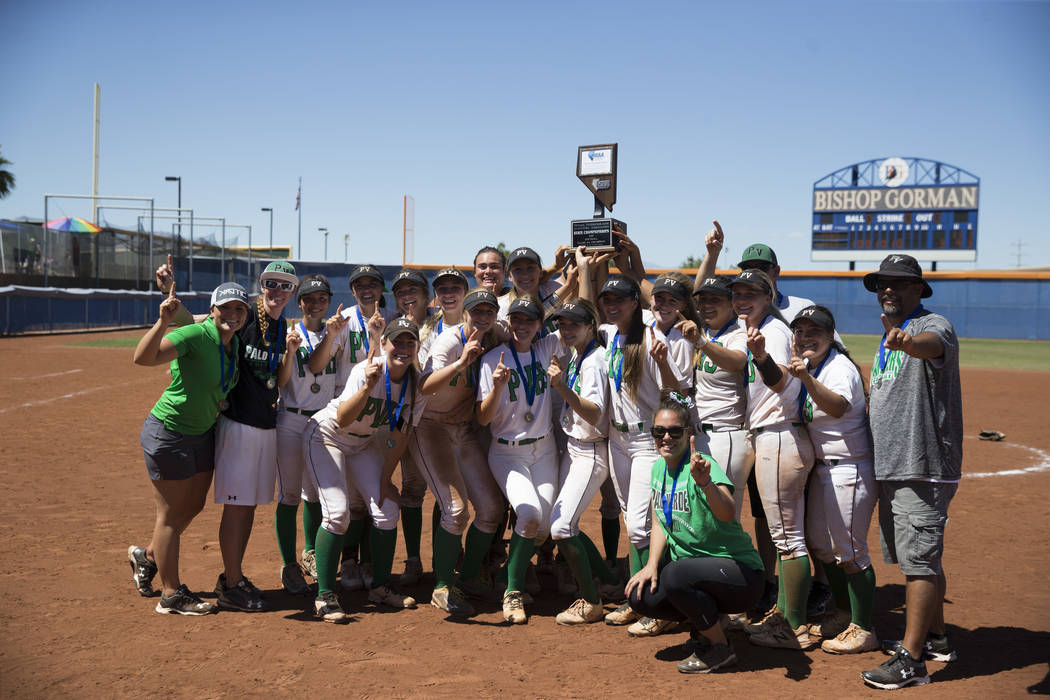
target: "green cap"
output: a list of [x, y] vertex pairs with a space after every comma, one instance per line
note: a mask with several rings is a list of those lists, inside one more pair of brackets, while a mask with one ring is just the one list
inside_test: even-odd
[[271, 279], [276, 279], [290, 282], [298, 286], [299, 281], [293, 265], [286, 261], [274, 261], [269, 263], [260, 277], [260, 280]]
[[764, 262], [775, 266], [778, 265], [777, 258], [774, 252], [769, 246], [759, 243], [748, 245], [744, 251], [741, 260], [738, 264], [738, 267], [742, 267], [745, 263], [752, 262]]

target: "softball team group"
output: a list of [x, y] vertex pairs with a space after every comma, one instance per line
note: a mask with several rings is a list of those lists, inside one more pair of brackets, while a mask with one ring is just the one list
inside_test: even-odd
[[[713, 274], [724, 236], [717, 224], [705, 240], [709, 254], [694, 280], [674, 271], [647, 281], [638, 247], [623, 235], [614, 253], [560, 248], [548, 269], [534, 250], [482, 248], [474, 260], [473, 279], [453, 268], [438, 271], [431, 286], [418, 270], [404, 269], [389, 284], [396, 309], [383, 306], [387, 282], [376, 266], [358, 266], [348, 279], [357, 305], [330, 310], [332, 290], [324, 275], [297, 276], [289, 262], [272, 262], [261, 275], [255, 300], [239, 285], [225, 282], [213, 292], [209, 315], [193, 317], [178, 303], [170, 261], [157, 271], [158, 285], [166, 294], [158, 320], [135, 348], [136, 364], [170, 364], [172, 381], [143, 424], [141, 441], [156, 502], [156, 522], [149, 546], [128, 548], [133, 578], [142, 596], [159, 595], [156, 612], [197, 615], [223, 610], [265, 611], [269, 602], [241, 569], [257, 506], [278, 498], [274, 522], [284, 590], [314, 598], [315, 615], [332, 624], [349, 621], [336, 592], [367, 588], [370, 602], [399, 609], [417, 607], [404, 588], [419, 581], [423, 498], [428, 488], [436, 501], [431, 553], [435, 583], [430, 603], [454, 617], [473, 616], [475, 602], [501, 603], [507, 623], [526, 624], [538, 568], [552, 567], [560, 591], [577, 599], [555, 618], [560, 625], [623, 624], [630, 636], [652, 636], [688, 626], [690, 654], [677, 669], [700, 674], [736, 663], [725, 629], [743, 628], [755, 645], [841, 654], [879, 649], [871, 624], [875, 577], [865, 544], [876, 498], [864, 382], [837, 335], [829, 309], [777, 291], [777, 256], [761, 243], [747, 247], [733, 279]], [[214, 604], [198, 597], [179, 579], [179, 537], [204, 504], [214, 474], [214, 500], [223, 506], [219, 536], [223, 562]], [[807, 621], [807, 605], [814, 565], [830, 584], [835, 608]], [[600, 493], [603, 552], [580, 528], [580, 517]], [[739, 523], [749, 484], [759, 550]], [[629, 575], [618, 571], [619, 514], [627, 530]], [[403, 575], [391, 575], [400, 524], [408, 557]], [[774, 580], [777, 604], [749, 616]], [[300, 501], [305, 550], [297, 549]], [[513, 528], [502, 567], [502, 532]], [[400, 489], [392, 480], [400, 463]], [[607, 613], [602, 602], [621, 603]]]

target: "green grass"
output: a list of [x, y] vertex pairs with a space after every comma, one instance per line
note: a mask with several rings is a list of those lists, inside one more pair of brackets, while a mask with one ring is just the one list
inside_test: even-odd
[[68, 344], [72, 346], [93, 347], [126, 348], [132, 348], [136, 346], [140, 338], [132, 337], [125, 337], [123, 338], [99, 338], [72, 343]]
[[[971, 368], [1030, 370], [1034, 371], [1050, 371], [1050, 343], [1043, 341], [984, 339], [962, 338], [960, 342], [960, 366]], [[880, 335], [844, 335], [843, 338], [855, 360], [867, 364], [872, 361], [881, 339]]]

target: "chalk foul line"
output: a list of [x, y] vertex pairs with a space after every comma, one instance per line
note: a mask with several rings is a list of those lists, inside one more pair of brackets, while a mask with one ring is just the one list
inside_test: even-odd
[[63, 376], [84, 371], [81, 369], [73, 369], [70, 370], [31, 377], [11, 377], [10, 380], [32, 380], [59, 376]]
[[[1013, 447], [1026, 451], [1035, 457], [1037, 463], [1028, 467], [1007, 469], [991, 472], [964, 473], [964, 478], [981, 478], [1003, 476], [1021, 475], [1045, 471], [1050, 469], [1050, 453], [1041, 449], [1017, 443], [1004, 443]], [[970, 436], [966, 436], [967, 439], [977, 439]]]

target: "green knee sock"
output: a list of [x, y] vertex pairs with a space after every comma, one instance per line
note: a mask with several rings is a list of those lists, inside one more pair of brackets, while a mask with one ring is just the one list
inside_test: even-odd
[[603, 545], [605, 552], [605, 559], [612, 562], [616, 562], [618, 555], [618, 547], [621, 530], [619, 516], [612, 518], [602, 518], [601, 522], [601, 526]]
[[575, 578], [579, 588], [580, 596], [589, 603], [597, 604], [601, 602], [594, 584], [589, 558], [577, 535], [557, 542], [558, 552], [566, 561]]
[[364, 520], [364, 527], [360, 543], [360, 554], [359, 561], [363, 563], [368, 562], [372, 562], [372, 545], [371, 532], [375, 529], [374, 522], [370, 516]]
[[396, 547], [397, 529], [383, 530], [373, 526], [370, 533], [372, 572], [373, 578], [372, 587], [376, 588], [385, 584], [389, 581]]
[[433, 564], [435, 575], [435, 588], [438, 588], [451, 585], [454, 581], [454, 572], [460, 549], [460, 536], [447, 532], [443, 527], [439, 527], [434, 531], [433, 540], [435, 553]]
[[317, 533], [315, 545], [318, 587], [318, 592], [329, 591], [334, 591], [337, 572], [345, 535], [341, 534], [334, 534], [321, 527]]
[[632, 576], [642, 569], [647, 564], [648, 560], [649, 551], [648, 547], [641, 549], [632, 544], [629, 547], [630, 572]]
[[401, 507], [401, 521], [406, 548], [406, 556], [409, 558], [420, 558], [420, 550], [423, 514], [422, 513], [422, 507]]
[[343, 561], [358, 560], [359, 547], [363, 541], [367, 520], [354, 520], [350, 520], [348, 529], [345, 535], [342, 556]]
[[525, 538], [515, 533], [511, 537], [509, 548], [509, 555], [506, 567], [508, 584], [507, 591], [522, 591], [527, 567], [533, 555], [535, 547], [535, 538]]
[[777, 597], [776, 608], [783, 614], [786, 610], [786, 604], [785, 589], [782, 583], [783, 571], [783, 563], [780, 555], [778, 552], [776, 567], [778, 575], [775, 580], [778, 588], [777, 593]]
[[463, 559], [460, 570], [460, 579], [465, 580], [474, 580], [480, 576], [481, 564], [488, 552], [492, 542], [495, 537], [495, 533], [486, 533], [479, 530], [473, 523], [468, 530], [465, 540]]
[[297, 536], [297, 505], [278, 503], [275, 510], [274, 522], [276, 538], [283, 564], [288, 565], [297, 562], [296, 542]]
[[833, 562], [821, 562], [824, 571], [831, 589], [837, 609], [845, 611], [851, 609], [851, 603], [847, 583], [847, 577], [845, 572], [840, 566]]
[[857, 573], [845, 575], [846, 577], [853, 622], [864, 629], [870, 631], [872, 627], [872, 614], [874, 598], [876, 587], [876, 575], [872, 566]]
[[615, 584], [619, 583], [617, 576], [610, 570], [605, 560], [598, 551], [594, 543], [584, 532], [580, 531], [576, 537], [578, 546], [585, 552], [591, 568], [592, 574], [598, 576], [603, 583], [610, 584]]
[[780, 585], [783, 592], [786, 608], [783, 612], [789, 623], [793, 629], [806, 622], [806, 607], [811, 581], [810, 561], [808, 555], [789, 559], [781, 559]]
[[302, 519], [304, 531], [304, 548], [307, 550], [315, 550], [316, 544], [316, 538], [323, 519], [322, 510], [319, 502], [312, 502], [303, 500], [303, 508]]
[[[436, 533], [440, 526], [441, 513], [440, 504], [436, 501], [435, 501], [432, 512], [432, 533]], [[432, 535], [431, 542], [432, 563], [437, 560], [437, 538]]]

